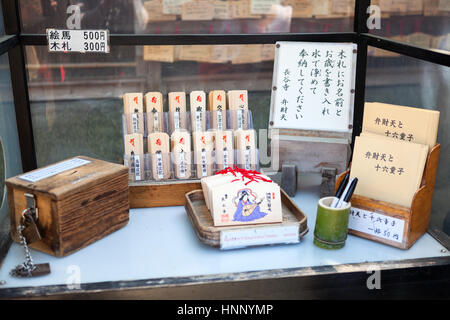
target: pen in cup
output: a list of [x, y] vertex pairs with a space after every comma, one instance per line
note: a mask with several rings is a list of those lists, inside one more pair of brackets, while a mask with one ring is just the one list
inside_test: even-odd
[[355, 190], [358, 180], [358, 178], [354, 177], [348, 185], [342, 196], [339, 200], [338, 204], [337, 204], [336, 208], [340, 208], [345, 207], [350, 200]]
[[339, 201], [339, 200], [343, 193], [349, 179], [349, 173], [347, 173], [339, 186], [337, 190], [333, 200], [330, 206], [331, 207], [336, 207], [336, 206]]

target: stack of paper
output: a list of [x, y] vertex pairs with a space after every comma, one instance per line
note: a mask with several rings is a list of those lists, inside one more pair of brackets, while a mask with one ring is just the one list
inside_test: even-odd
[[403, 206], [410, 208], [414, 195], [420, 186], [429, 150], [435, 146], [439, 119], [439, 112], [437, 111], [378, 103], [366, 103], [364, 111], [363, 126], [363, 132], [355, 140], [350, 178], [356, 177], [359, 179], [355, 194]]

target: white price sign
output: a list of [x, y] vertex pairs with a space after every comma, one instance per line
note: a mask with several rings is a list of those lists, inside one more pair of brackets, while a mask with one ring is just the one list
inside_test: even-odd
[[299, 227], [295, 224], [290, 226], [273, 226], [259, 227], [244, 229], [238, 229], [222, 230], [220, 233], [220, 248], [223, 250], [240, 248], [263, 245], [299, 243]]
[[84, 53], [86, 52], [109, 53], [109, 30], [73, 30], [51, 29], [47, 29], [46, 32], [47, 36], [48, 48], [50, 52], [79, 52]]
[[358, 208], [352, 207], [350, 212], [348, 228], [381, 238], [397, 242], [402, 243], [403, 239], [404, 225], [405, 224], [404, 220], [365, 210]]

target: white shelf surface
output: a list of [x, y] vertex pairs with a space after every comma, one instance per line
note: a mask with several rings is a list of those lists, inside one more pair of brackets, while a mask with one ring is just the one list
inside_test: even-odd
[[425, 234], [408, 250], [403, 250], [349, 235], [344, 248], [337, 250], [327, 250], [316, 247], [313, 243], [313, 236], [319, 192], [320, 176], [301, 178], [300, 190], [294, 199], [302, 211], [307, 215], [309, 231], [300, 244], [259, 247], [224, 251], [204, 245], [197, 238], [183, 206], [174, 207], [139, 209], [130, 209], [130, 222], [126, 227], [95, 243], [67, 257], [57, 258], [31, 249], [35, 263], [50, 262], [51, 274], [41, 277], [21, 279], [14, 278], [9, 275], [10, 270], [24, 261], [24, 253], [22, 247], [15, 242], [11, 247], [0, 269], [0, 280], [5, 282], [0, 288], [58, 285], [64, 285], [73, 281], [74, 270], [79, 269], [81, 283], [154, 279], [172, 277], [181, 277], [270, 270], [370, 262], [375, 262], [449, 256], [449, 252], [430, 235]]

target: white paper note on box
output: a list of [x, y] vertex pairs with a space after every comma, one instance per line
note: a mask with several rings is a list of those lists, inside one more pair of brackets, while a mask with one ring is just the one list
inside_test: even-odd
[[384, 239], [401, 243], [403, 242], [403, 238], [405, 221], [400, 219], [357, 208], [352, 207], [350, 212], [348, 228], [357, 231], [374, 236]]

